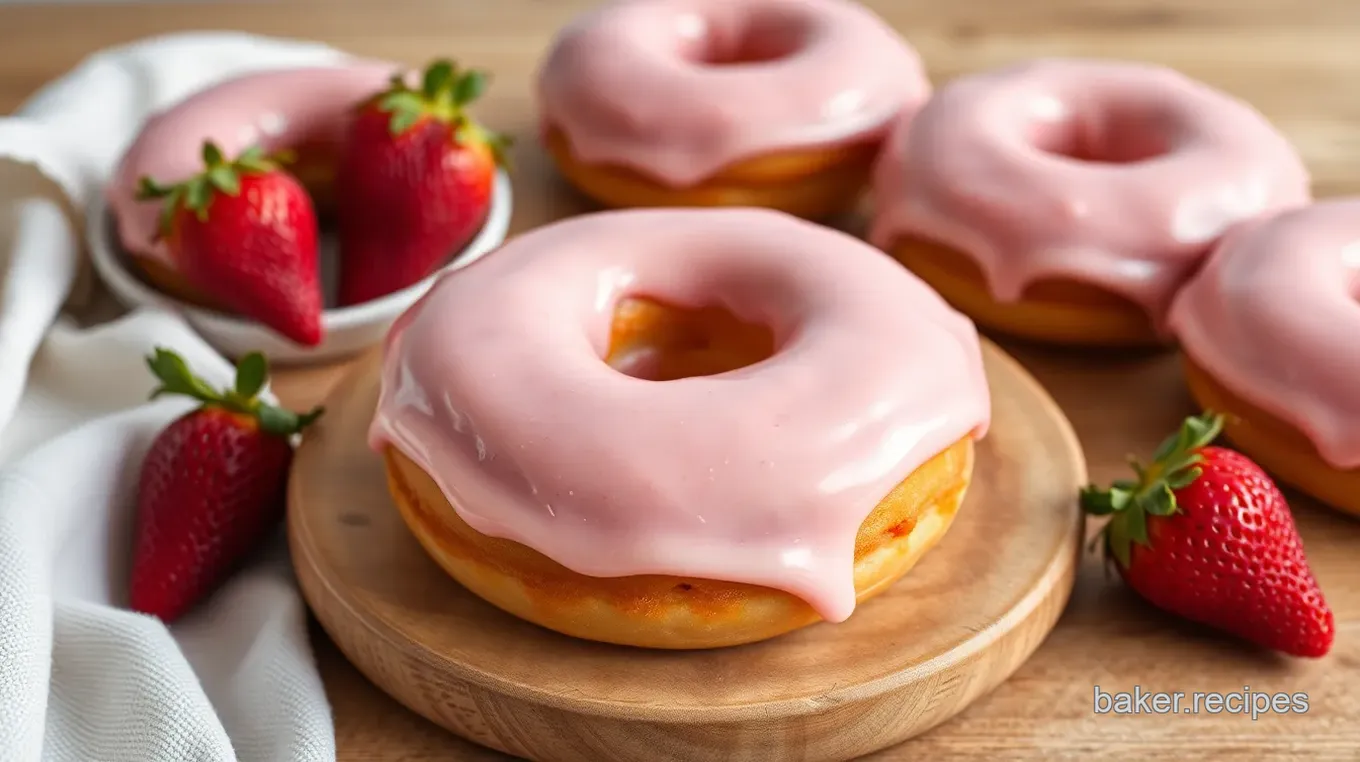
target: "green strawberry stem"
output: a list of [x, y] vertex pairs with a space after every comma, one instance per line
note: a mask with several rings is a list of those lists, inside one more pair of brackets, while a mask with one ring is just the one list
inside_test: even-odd
[[256, 352], [248, 354], [239, 361], [233, 386], [222, 390], [215, 389], [193, 373], [181, 356], [170, 350], [158, 347], [147, 359], [148, 367], [161, 383], [151, 394], [151, 400], [167, 394], [183, 395], [199, 400], [206, 407], [216, 407], [256, 418], [264, 431], [277, 436], [288, 437], [301, 432], [325, 411], [319, 406], [304, 415], [272, 405], [257, 398], [268, 378], [268, 363], [263, 354]]
[[1150, 546], [1147, 528], [1148, 516], [1171, 516], [1179, 510], [1174, 492], [1192, 484], [1202, 474], [1200, 450], [1212, 443], [1222, 430], [1223, 416], [1206, 410], [1202, 415], [1186, 418], [1176, 434], [1163, 441], [1154, 454], [1152, 463], [1145, 467], [1131, 457], [1130, 463], [1137, 479], [1115, 480], [1107, 490], [1091, 485], [1080, 492], [1080, 503], [1084, 511], [1091, 515], [1112, 517], [1096, 539], [1103, 539], [1106, 551], [1124, 568], [1128, 568], [1133, 543]]
[[390, 132], [397, 137], [427, 117], [452, 126], [454, 139], [460, 144], [483, 143], [489, 148], [498, 166], [506, 166], [512, 141], [510, 137], [492, 131], [476, 123], [467, 113], [467, 107], [485, 92], [489, 83], [489, 75], [479, 70], [460, 70], [455, 62], [442, 58], [431, 63], [422, 74], [420, 87], [416, 89], [409, 87], [405, 76], [398, 74], [391, 79], [389, 89], [378, 97], [377, 109], [391, 114]]
[[140, 177], [137, 196], [138, 200], [163, 200], [163, 207], [160, 219], [160, 236], [168, 235], [175, 215], [181, 209], [193, 212], [201, 222], [206, 220], [211, 202], [217, 193], [235, 196], [239, 194], [241, 175], [260, 174], [276, 170], [278, 166], [291, 158], [287, 152], [268, 157], [260, 146], [252, 146], [244, 150], [233, 160], [227, 160], [218, 146], [209, 140], [202, 147], [203, 170], [184, 181], [169, 185], [162, 185], [149, 176]]

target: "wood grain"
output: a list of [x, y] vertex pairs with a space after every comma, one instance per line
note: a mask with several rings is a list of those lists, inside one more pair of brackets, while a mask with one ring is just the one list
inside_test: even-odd
[[984, 351], [994, 408], [993, 427], [979, 446], [972, 484], [951, 530], [908, 576], [840, 625], [823, 624], [746, 647], [670, 652], [615, 647], [562, 636], [504, 614], [459, 586], [422, 552], [388, 495], [382, 463], [366, 446], [366, 433], [378, 398], [378, 356], [362, 361], [327, 400], [328, 412], [299, 450], [290, 487], [289, 534], [302, 589], [318, 619], [355, 665], [403, 704], [469, 740], [543, 762], [708, 762], [717, 758], [755, 762], [842, 762], [902, 741], [945, 721], [1010, 675], [1048, 634], [1069, 597], [1080, 552], [1083, 525], [1073, 497], [1086, 479], [1085, 464], [1070, 425], [1046, 393], [1013, 361], [989, 343]]
[[[920, 738], [873, 756], [873, 762], [932, 760], [1237, 760], [1356, 759], [1360, 751], [1360, 526], [1300, 498], [1292, 502], [1314, 569], [1336, 612], [1339, 635], [1333, 655], [1319, 662], [1298, 662], [1262, 654], [1158, 614], [1136, 600], [1090, 556], [1086, 557], [1071, 601], [1052, 635], [1012, 678], [955, 718]], [[1360, 193], [1360, 52], [1360, 4], [1350, 0], [1059, 0], [876, 0], [870, 3], [919, 47], [934, 81], [1039, 55], [1092, 55], [1147, 60], [1172, 66], [1254, 103], [1294, 141], [1313, 173], [1318, 196]], [[515, 231], [585, 207], [562, 189], [533, 141], [529, 75], [552, 31], [591, 2], [571, 0], [442, 0], [374, 3], [338, 2], [207, 3], [0, 8], [0, 114], [14, 109], [34, 90], [100, 47], [174, 30], [220, 28], [320, 39], [362, 53], [417, 63], [446, 53], [493, 69], [498, 76], [483, 113], [498, 128], [518, 134]], [[1074, 353], [1007, 344], [1008, 349], [1045, 385], [1072, 421], [1086, 452], [1092, 478], [1102, 482], [1123, 474], [1127, 453], [1147, 454], [1190, 408], [1175, 359], [1167, 355]], [[316, 637], [317, 653], [335, 713], [342, 762], [492, 762], [506, 757], [471, 746], [400, 707], [357, 673], [322, 634]], [[1112, 717], [1091, 712], [1093, 685], [1106, 690], [1229, 691], [1242, 689], [1307, 692], [1312, 700], [1308, 714], [1249, 717], [1234, 714]], [[299, 406], [320, 400], [341, 371], [317, 368], [278, 379], [279, 391]]]

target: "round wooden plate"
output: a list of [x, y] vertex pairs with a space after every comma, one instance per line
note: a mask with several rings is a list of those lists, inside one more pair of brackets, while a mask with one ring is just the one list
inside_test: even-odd
[[1050, 632], [1071, 593], [1082, 536], [1082, 520], [1074, 498], [1086, 479], [1084, 458], [1071, 427], [1049, 396], [1017, 363], [989, 343], [984, 349], [994, 405], [993, 429], [980, 446], [971, 490], [948, 535], [904, 579], [839, 625], [820, 624], [755, 645], [707, 651], [665, 652], [611, 646], [574, 639], [523, 622], [479, 600], [442, 572], [407, 531], [387, 493], [382, 464], [366, 447], [365, 436], [378, 391], [378, 357], [364, 359], [333, 391], [326, 413], [298, 451], [290, 487], [289, 535], [301, 587], [318, 619], [346, 656], [377, 685], [414, 711], [473, 742], [540, 762], [714, 762], [816, 762], [853, 759], [919, 734], [948, 719], [1012, 674]]

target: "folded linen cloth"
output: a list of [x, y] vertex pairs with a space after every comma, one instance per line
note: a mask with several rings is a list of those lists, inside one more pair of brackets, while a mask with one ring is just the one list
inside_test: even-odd
[[305, 611], [280, 538], [208, 602], [171, 628], [124, 607], [136, 481], [141, 458], [160, 428], [192, 406], [188, 400], [145, 401], [154, 383], [142, 360], [156, 345], [174, 348], [212, 383], [230, 380], [231, 367], [176, 315], [146, 310], [84, 329], [62, 314], [88, 276], [81, 247], [82, 214], [147, 115], [213, 82], [252, 70], [340, 62], [345, 54], [322, 45], [228, 33], [191, 33], [154, 38], [98, 53], [36, 95], [14, 117], [0, 117], [0, 762], [226, 762], [335, 760], [334, 734], [328, 703], [308, 644]]

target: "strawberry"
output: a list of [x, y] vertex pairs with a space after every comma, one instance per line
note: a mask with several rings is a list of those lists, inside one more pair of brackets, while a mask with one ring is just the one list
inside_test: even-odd
[[393, 78], [390, 88], [360, 105], [339, 158], [337, 201], [340, 243], [339, 303], [346, 306], [364, 302], [415, 284], [431, 274], [470, 241], [485, 222], [498, 166], [503, 165], [509, 140], [478, 125], [465, 109], [487, 88], [487, 76], [477, 70], [462, 72], [450, 61], [436, 61], [425, 72], [420, 90], [409, 88], [401, 76]]
[[1131, 463], [1138, 479], [1117, 481], [1106, 491], [1090, 486], [1081, 492], [1081, 505], [1090, 514], [1112, 516], [1099, 537], [1123, 579], [1132, 589], [1154, 605], [1173, 614], [1224, 631], [1261, 646], [1295, 656], [1320, 657], [1329, 652], [1335, 635], [1334, 619], [1309, 566], [1287, 502], [1273, 481], [1252, 461], [1238, 452], [1210, 445], [1222, 429], [1223, 417], [1208, 412], [1186, 420], [1178, 432], [1160, 445], [1150, 466]]
[[293, 455], [292, 438], [321, 414], [320, 407], [303, 416], [265, 403], [256, 397], [265, 385], [268, 370], [265, 358], [256, 352], [240, 360], [233, 388], [218, 391], [193, 375], [182, 358], [170, 351], [158, 348], [147, 363], [161, 384], [151, 395], [180, 394], [199, 400], [203, 405], [173, 421], [157, 436], [141, 465], [129, 603], [134, 610], [172, 622], [223, 582], [238, 562], [269, 534], [283, 516], [286, 482]]
[[227, 307], [264, 324], [302, 346], [316, 346], [323, 337], [321, 318], [323, 299], [319, 275], [318, 224], [314, 206], [304, 187], [257, 148], [249, 148], [233, 161], [227, 161], [214, 143], [206, 142], [203, 148], [204, 171], [180, 183], [164, 187], [149, 177], [142, 178], [138, 198], [163, 200], [160, 234], [187, 282]]

